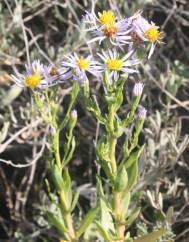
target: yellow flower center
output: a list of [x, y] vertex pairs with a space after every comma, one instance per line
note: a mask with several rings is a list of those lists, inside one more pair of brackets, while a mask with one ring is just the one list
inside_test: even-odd
[[90, 66], [90, 64], [88, 60], [83, 58], [84, 57], [82, 57], [78, 59], [77, 63], [80, 69], [83, 70], [88, 70]]
[[114, 24], [109, 24], [111, 25], [106, 26], [103, 31], [106, 36], [110, 38], [112, 37], [116, 37], [118, 30], [115, 26]]
[[159, 39], [161, 35], [161, 33], [158, 29], [158, 27], [152, 27], [146, 31], [145, 32], [144, 34], [147, 39], [152, 43], [153, 43]]
[[115, 16], [113, 12], [109, 10], [110, 11], [103, 11], [102, 13], [98, 13], [99, 20], [102, 25], [110, 25], [114, 23], [115, 23]]
[[36, 88], [40, 85], [41, 79], [41, 77], [39, 73], [37, 72], [36, 71], [33, 75], [29, 76], [28, 75], [25, 79], [25, 82], [26, 86], [30, 87], [31, 88]]
[[106, 63], [106, 64], [108, 68], [108, 69], [112, 70], [117, 71], [121, 70], [123, 64], [123, 60], [121, 59], [108, 59]]

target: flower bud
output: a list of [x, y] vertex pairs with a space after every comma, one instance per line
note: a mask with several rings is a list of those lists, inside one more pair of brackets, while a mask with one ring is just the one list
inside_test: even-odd
[[76, 110], [72, 110], [71, 113], [71, 117], [73, 118], [77, 118], [77, 111]]
[[147, 111], [144, 107], [140, 106], [138, 109], [138, 117], [141, 119], [145, 119], [146, 117]]
[[141, 96], [143, 91], [144, 85], [143, 83], [139, 82], [137, 83], [135, 83], [133, 90], [133, 95], [136, 96]]

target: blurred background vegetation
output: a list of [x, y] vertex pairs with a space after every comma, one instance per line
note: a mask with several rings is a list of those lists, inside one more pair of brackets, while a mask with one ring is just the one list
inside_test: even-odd
[[[142, 102], [148, 109], [148, 116], [141, 138], [141, 142], [146, 143], [146, 149], [140, 161], [140, 175], [133, 200], [142, 206], [142, 212], [137, 222], [131, 227], [132, 234], [137, 230], [141, 233], [163, 224], [166, 216], [175, 236], [175, 242], [189, 242], [189, 135], [189, 4], [188, 0], [48, 0], [0, 0], [0, 133], [0, 241], [58, 241], [56, 232], [49, 226], [44, 215], [44, 208], [48, 203], [46, 188], [44, 180], [46, 176], [51, 180], [48, 168], [48, 151], [49, 147], [47, 129], [36, 112], [28, 91], [14, 86], [9, 75], [16, 69], [22, 70], [28, 58], [32, 60], [38, 58], [47, 63], [51, 62], [60, 64], [64, 54], [71, 52], [96, 51], [86, 44], [86, 34], [83, 30], [82, 16], [85, 11], [94, 7], [98, 10], [113, 9], [118, 15], [129, 16], [142, 8], [144, 16], [156, 23], [166, 34], [163, 45], [157, 47], [154, 56], [140, 67], [140, 74], [130, 78], [125, 91], [125, 106], [120, 111], [120, 115], [127, 111], [130, 94], [130, 88], [136, 79], [142, 80], [145, 84], [145, 89]], [[80, 98], [76, 107], [79, 113], [79, 119], [75, 132], [77, 139], [77, 147], [71, 167], [72, 178], [79, 187], [81, 196], [79, 201], [77, 221], [90, 205], [95, 204], [95, 176], [99, 169], [95, 162], [94, 147], [94, 141], [100, 131], [95, 119], [85, 112]], [[70, 90], [69, 85], [61, 89], [59, 94], [63, 112], [67, 102], [67, 95]], [[98, 99], [103, 99], [98, 93], [102, 92], [100, 83], [95, 82], [90, 84]], [[160, 241], [169, 241], [172, 235], [169, 236]], [[93, 227], [88, 233], [93, 233]]]

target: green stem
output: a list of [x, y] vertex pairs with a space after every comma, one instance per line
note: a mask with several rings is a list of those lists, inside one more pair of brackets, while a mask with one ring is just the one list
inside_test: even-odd
[[117, 142], [117, 139], [113, 137], [111, 137], [110, 140], [110, 159], [112, 171], [114, 175], [117, 173], [117, 166], [115, 156], [115, 150]]
[[123, 210], [122, 205], [122, 193], [120, 192], [115, 191], [113, 194], [114, 204], [114, 212], [115, 222], [117, 234], [120, 239], [119, 242], [124, 242], [124, 238], [125, 228], [124, 221], [122, 217], [122, 208]]
[[[120, 239], [119, 242], [124, 242], [125, 225], [123, 224], [122, 213], [123, 208], [122, 207], [122, 193], [120, 192], [115, 191], [113, 192], [114, 208], [114, 215], [116, 228], [117, 234], [118, 235]], [[117, 168], [116, 157], [115, 153], [116, 149], [117, 139], [114, 134], [114, 124], [115, 112], [114, 105], [112, 104], [110, 104], [109, 109], [109, 117], [110, 141], [110, 151], [109, 156], [110, 154], [110, 160], [113, 174], [116, 175], [117, 175]]]
[[75, 233], [73, 226], [73, 222], [72, 217], [70, 212], [68, 212], [65, 216], [65, 221], [69, 232], [70, 240], [72, 242], [78, 241], [74, 238], [76, 238]]
[[[70, 242], [76, 242], [75, 236], [75, 232], [73, 226], [73, 222], [71, 212], [69, 212], [69, 209], [66, 204], [67, 204], [65, 199], [65, 195], [64, 191], [63, 191], [59, 193], [59, 196], [60, 202], [63, 208], [62, 213], [63, 216], [65, 220], [67, 229], [68, 229], [68, 233], [70, 238]], [[60, 155], [59, 139], [60, 134], [60, 130], [57, 130], [55, 135], [54, 138], [54, 147], [55, 153], [56, 163], [61, 170], [62, 170], [62, 167]]]
[[56, 132], [54, 136], [54, 148], [55, 154], [56, 162], [59, 168], [61, 168], [61, 164], [60, 151], [59, 142], [60, 130], [56, 130]]
[[115, 153], [117, 141], [116, 137], [114, 135], [114, 122], [115, 112], [114, 105], [112, 104], [110, 104], [109, 109], [109, 120], [108, 118], [109, 124], [110, 132], [109, 136], [110, 134], [110, 161], [113, 175], [114, 174], [116, 174], [117, 170], [117, 166], [116, 162]]

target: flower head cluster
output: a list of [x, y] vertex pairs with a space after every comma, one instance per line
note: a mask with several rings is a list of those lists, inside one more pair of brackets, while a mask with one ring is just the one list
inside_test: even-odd
[[160, 31], [158, 26], [156, 26], [153, 22], [149, 23], [143, 16], [142, 18], [141, 12], [136, 12], [133, 16], [126, 18], [118, 19], [115, 15], [115, 13], [109, 10], [110, 11], [103, 11], [98, 13], [97, 15], [93, 12], [86, 12], [86, 15], [84, 17], [84, 22], [86, 23], [88, 32], [92, 32], [93, 37], [88, 43], [99, 41], [99, 43], [105, 40], [109, 40], [109, 42], [115, 46], [121, 47], [127, 43], [131, 49], [137, 50], [137, 46], [144, 46], [146, 42], [150, 44], [150, 50], [148, 56], [149, 59], [154, 51], [155, 47], [157, 43], [161, 43], [164, 36], [163, 32]]
[[[76, 53], [65, 55], [62, 63], [61, 68], [57, 68], [53, 65], [49, 65], [47, 66], [43, 64], [38, 60], [34, 61], [31, 65], [26, 65], [25, 75], [17, 72], [11, 77], [18, 85], [22, 87], [26, 86], [32, 89], [40, 88], [41, 89], [53, 86], [72, 78], [72, 79], [77, 81], [82, 85], [89, 82], [88, 79], [88, 75], [90, 74], [96, 77], [103, 76], [100, 74], [106, 70], [110, 73], [110, 79], [111, 83], [117, 80], [122, 73], [133, 73], [137, 72], [135, 66], [141, 62], [136, 57], [138, 45], [146, 47], [146, 43], [150, 45], [149, 58], [153, 54], [156, 44], [162, 42], [163, 34], [154, 23], [149, 23], [146, 19], [142, 17], [140, 12], [137, 13], [130, 17], [119, 19], [114, 12], [110, 10], [106, 11], [105, 10], [96, 14], [93, 12], [87, 12], [83, 19], [87, 26], [87, 30], [93, 33], [94, 37], [89, 42], [97, 41], [101, 42], [108, 39], [110, 43], [108, 49], [104, 49], [99, 53], [97, 53], [99, 60], [95, 60], [92, 55], [77, 55]], [[134, 95], [139, 95], [138, 93], [142, 92], [143, 86], [142, 84], [137, 84], [133, 91]], [[122, 47], [125, 43], [129, 45], [126, 52]], [[113, 45], [113, 49], [111, 49], [111, 44]], [[115, 47], [121, 47], [121, 49]]]
[[62, 68], [59, 69], [52, 65], [47, 66], [42, 64], [39, 60], [36, 60], [31, 63], [31, 65], [25, 65], [25, 70], [26, 68], [25, 74], [20, 73], [16, 70], [15, 75], [11, 75], [13, 80], [18, 86], [23, 87], [28, 87], [32, 89], [42, 89], [56, 85], [62, 81], [63, 81], [68, 78], [69, 78], [69, 76], [66, 69], [62, 69]]

